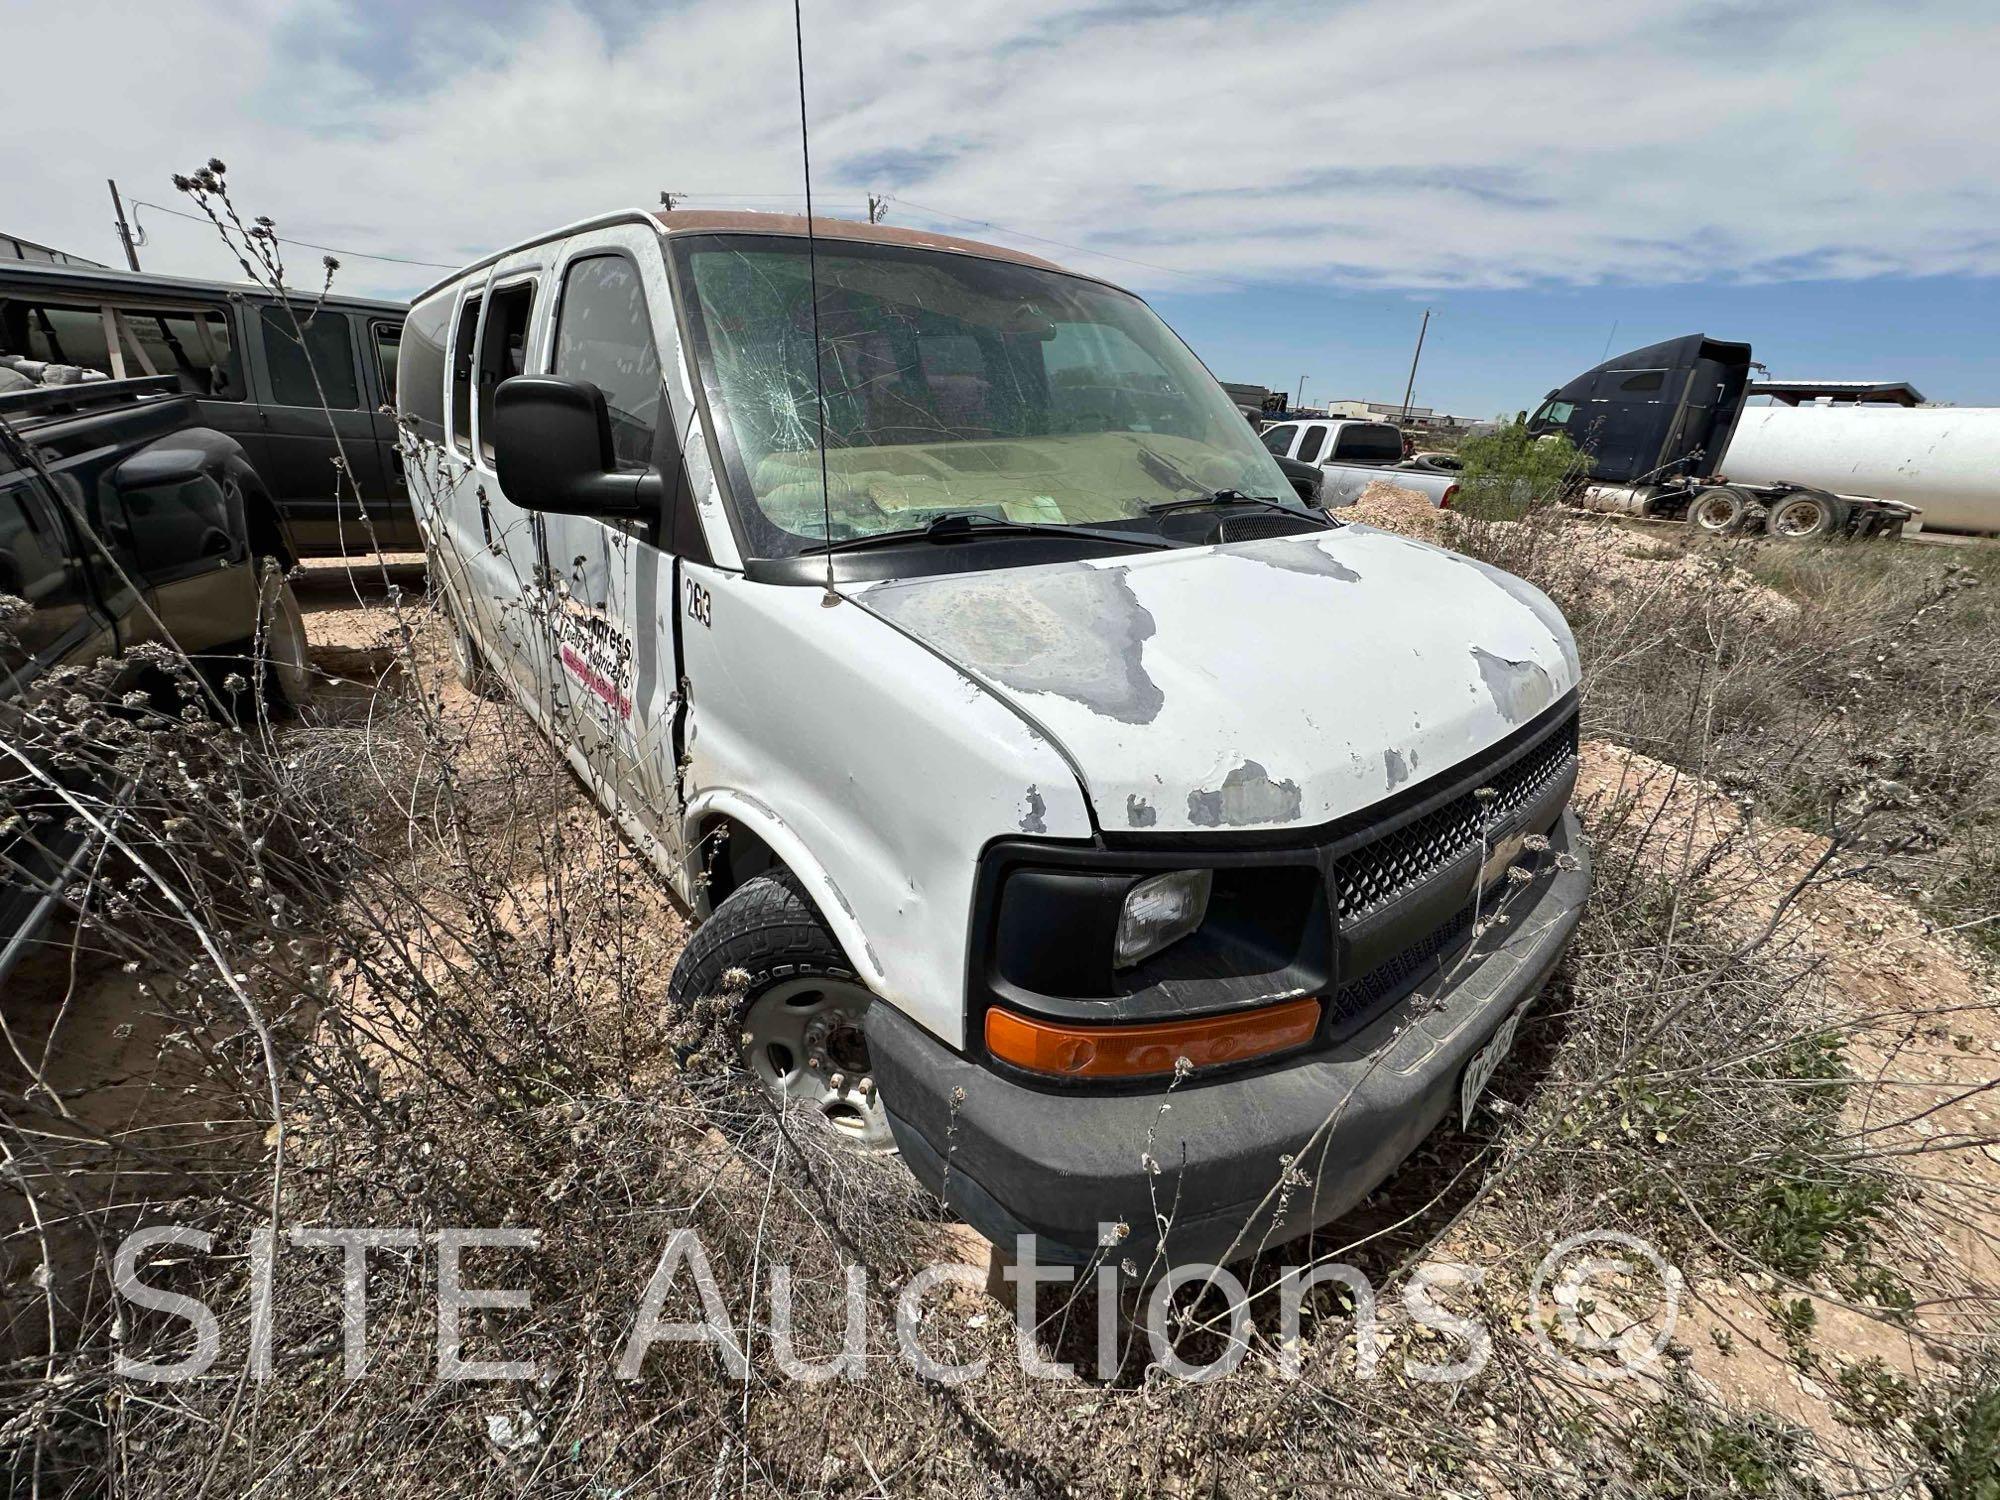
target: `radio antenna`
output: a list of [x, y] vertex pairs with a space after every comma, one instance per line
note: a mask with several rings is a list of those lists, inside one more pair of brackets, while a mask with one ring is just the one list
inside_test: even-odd
[[805, 192], [809, 279], [818, 454], [822, 483], [823, 532], [826, 575], [822, 607], [834, 607], [840, 600], [835, 590], [826, 435], [825, 397], [822, 364], [817, 273], [803, 48], [801, 0], [793, 0], [803, 169]]

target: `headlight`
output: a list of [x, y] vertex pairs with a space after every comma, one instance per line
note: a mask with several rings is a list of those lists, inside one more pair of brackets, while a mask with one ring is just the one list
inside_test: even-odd
[[1114, 967], [1127, 969], [1192, 933], [1200, 925], [1207, 908], [1213, 884], [1213, 871], [1206, 869], [1173, 872], [1140, 880], [1127, 892], [1115, 934]]

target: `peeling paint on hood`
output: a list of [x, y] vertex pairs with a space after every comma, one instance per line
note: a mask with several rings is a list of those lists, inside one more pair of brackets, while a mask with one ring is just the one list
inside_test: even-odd
[[[869, 591], [863, 602], [911, 633], [945, 650], [953, 661], [1025, 698], [1053, 693], [1088, 711], [1138, 726], [1154, 721], [1164, 697], [1143, 666], [1142, 647], [1155, 634], [1155, 621], [1135, 597], [1123, 572], [1078, 565], [969, 574], [886, 585]], [[1016, 586], [1031, 578], [1032, 588]]]
[[1569, 630], [1546, 598], [1526, 583], [1436, 548], [1364, 526], [1335, 531], [1011, 569], [898, 580], [854, 589], [849, 597], [883, 620], [927, 645], [1051, 733], [1077, 768], [1102, 826], [1175, 831], [1312, 825], [1365, 808], [1404, 781], [1440, 773], [1492, 744], [1576, 686], [1578, 671]]
[[1263, 826], [1297, 821], [1302, 801], [1299, 787], [1292, 780], [1274, 781], [1261, 765], [1251, 760], [1229, 771], [1217, 788], [1191, 790], [1188, 795], [1188, 820], [1195, 825], [1209, 827]]
[[1547, 672], [1534, 660], [1511, 661], [1474, 645], [1472, 652], [1482, 678], [1498, 712], [1511, 724], [1524, 723], [1555, 699], [1550, 691]]

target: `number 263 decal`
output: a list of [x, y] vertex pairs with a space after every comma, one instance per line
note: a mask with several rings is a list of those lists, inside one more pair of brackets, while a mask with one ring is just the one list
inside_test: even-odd
[[689, 617], [698, 621], [706, 628], [711, 625], [711, 597], [709, 591], [693, 579], [685, 580], [686, 597], [686, 609]]

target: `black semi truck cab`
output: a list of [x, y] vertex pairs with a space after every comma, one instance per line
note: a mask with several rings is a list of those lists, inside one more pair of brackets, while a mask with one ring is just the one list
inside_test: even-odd
[[1697, 332], [1637, 349], [1609, 359], [1550, 392], [1527, 422], [1531, 435], [1567, 434], [1585, 458], [1575, 497], [1590, 508], [1687, 521], [1715, 535], [1762, 528], [1774, 536], [1795, 540], [1847, 535], [1897, 535], [1918, 512], [1910, 505], [1868, 497], [1840, 496], [1801, 483], [1732, 483], [1727, 474], [1729, 445], [1747, 400], [1753, 363], [1751, 345], [1715, 340]]

